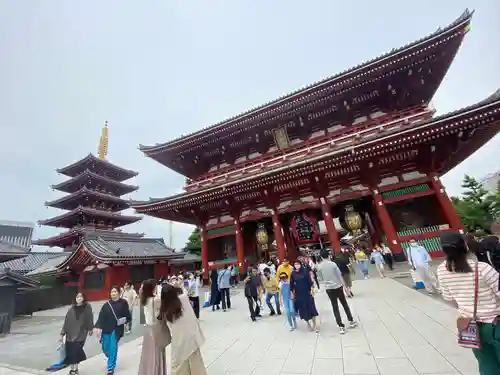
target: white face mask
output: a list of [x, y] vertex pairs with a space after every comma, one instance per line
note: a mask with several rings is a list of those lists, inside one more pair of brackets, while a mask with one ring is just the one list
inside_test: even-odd
[[410, 246], [414, 247], [418, 245], [417, 242], [410, 242]]

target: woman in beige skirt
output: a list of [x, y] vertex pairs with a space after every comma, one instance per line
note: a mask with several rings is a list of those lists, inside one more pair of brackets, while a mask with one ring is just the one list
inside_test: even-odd
[[201, 353], [200, 349], [205, 340], [198, 321], [196, 317], [187, 295], [182, 293], [182, 290], [172, 285], [167, 284], [163, 286], [161, 297], [160, 319], [166, 322], [171, 338], [170, 351], [170, 360], [172, 368], [172, 375], [207, 375], [206, 370]]
[[141, 301], [141, 308], [144, 312], [146, 328], [143, 338], [141, 357], [138, 374], [141, 375], [170, 375], [167, 366], [172, 365], [166, 361], [166, 352], [164, 344], [158, 343], [154, 331], [154, 326], [157, 322], [161, 304], [160, 296], [156, 292], [156, 280], [152, 279], [143, 282], [142, 286]]

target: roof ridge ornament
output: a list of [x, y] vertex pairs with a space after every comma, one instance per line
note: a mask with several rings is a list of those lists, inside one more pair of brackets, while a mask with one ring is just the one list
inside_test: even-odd
[[108, 121], [105, 121], [104, 127], [103, 127], [99, 143], [98, 150], [98, 155], [99, 159], [104, 160], [105, 160], [108, 153]]

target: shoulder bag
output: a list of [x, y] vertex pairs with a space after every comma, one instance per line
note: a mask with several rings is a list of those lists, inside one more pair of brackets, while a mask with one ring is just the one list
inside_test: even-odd
[[478, 261], [476, 260], [474, 270], [474, 303], [473, 318], [461, 317], [457, 318], [458, 340], [458, 344], [463, 347], [467, 348], [476, 349], [481, 349], [481, 343], [479, 331], [479, 326], [477, 320], [478, 291], [479, 283], [479, 276]]
[[171, 342], [171, 334], [165, 320], [163, 319], [160, 320], [155, 314], [154, 301], [154, 296], [152, 301], [153, 311], [153, 318], [155, 319], [155, 323], [151, 327], [152, 333], [154, 340], [156, 346], [162, 349], [166, 348]]
[[108, 301], [109, 308], [110, 308], [116, 320], [117, 324], [117, 326], [122, 326], [126, 324], [127, 320], [127, 318], [125, 317], [118, 318], [110, 302]]

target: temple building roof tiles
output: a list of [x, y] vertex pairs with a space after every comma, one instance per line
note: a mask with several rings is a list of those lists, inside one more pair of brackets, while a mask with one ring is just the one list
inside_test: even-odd
[[13, 259], [22, 258], [28, 255], [29, 253], [27, 249], [23, 247], [22, 247], [0, 240], [0, 262], [8, 261]]
[[0, 241], [7, 243], [26, 249], [30, 248], [31, 244], [34, 227], [34, 223], [29, 223], [13, 221], [7, 221], [3, 220], [5, 221], [0, 221]]
[[425, 48], [425, 45], [441, 38], [454, 31], [468, 26], [474, 13], [466, 9], [460, 17], [446, 27], [437, 29], [436, 31], [425, 37], [405, 45], [399, 48], [393, 48], [391, 51], [327, 78], [306, 86], [276, 99], [237, 115], [229, 118], [190, 134], [184, 135], [168, 142], [156, 144], [152, 146], [140, 145], [139, 149], [147, 155], [185, 143], [193, 143], [204, 137], [212, 135], [220, 130], [230, 127], [237, 126], [244, 121], [250, 120], [261, 116], [269, 111], [273, 112], [282, 110], [294, 101], [331, 85], [338, 87], [345, 85], [351, 85], [357, 76], [367, 76], [374, 70], [380, 69], [380, 65], [382, 65], [401, 55], [412, 53], [413, 49]]
[[41, 266], [49, 259], [62, 256], [64, 254], [61, 252], [29, 252], [25, 257], [11, 260], [6, 262], [0, 263], [0, 269], [9, 269], [14, 272], [22, 274], [26, 274]]
[[3, 269], [0, 269], [0, 282], [8, 281], [13, 282], [19, 287], [30, 288], [34, 288], [39, 286], [39, 282], [29, 277], [24, 276], [7, 268]]

